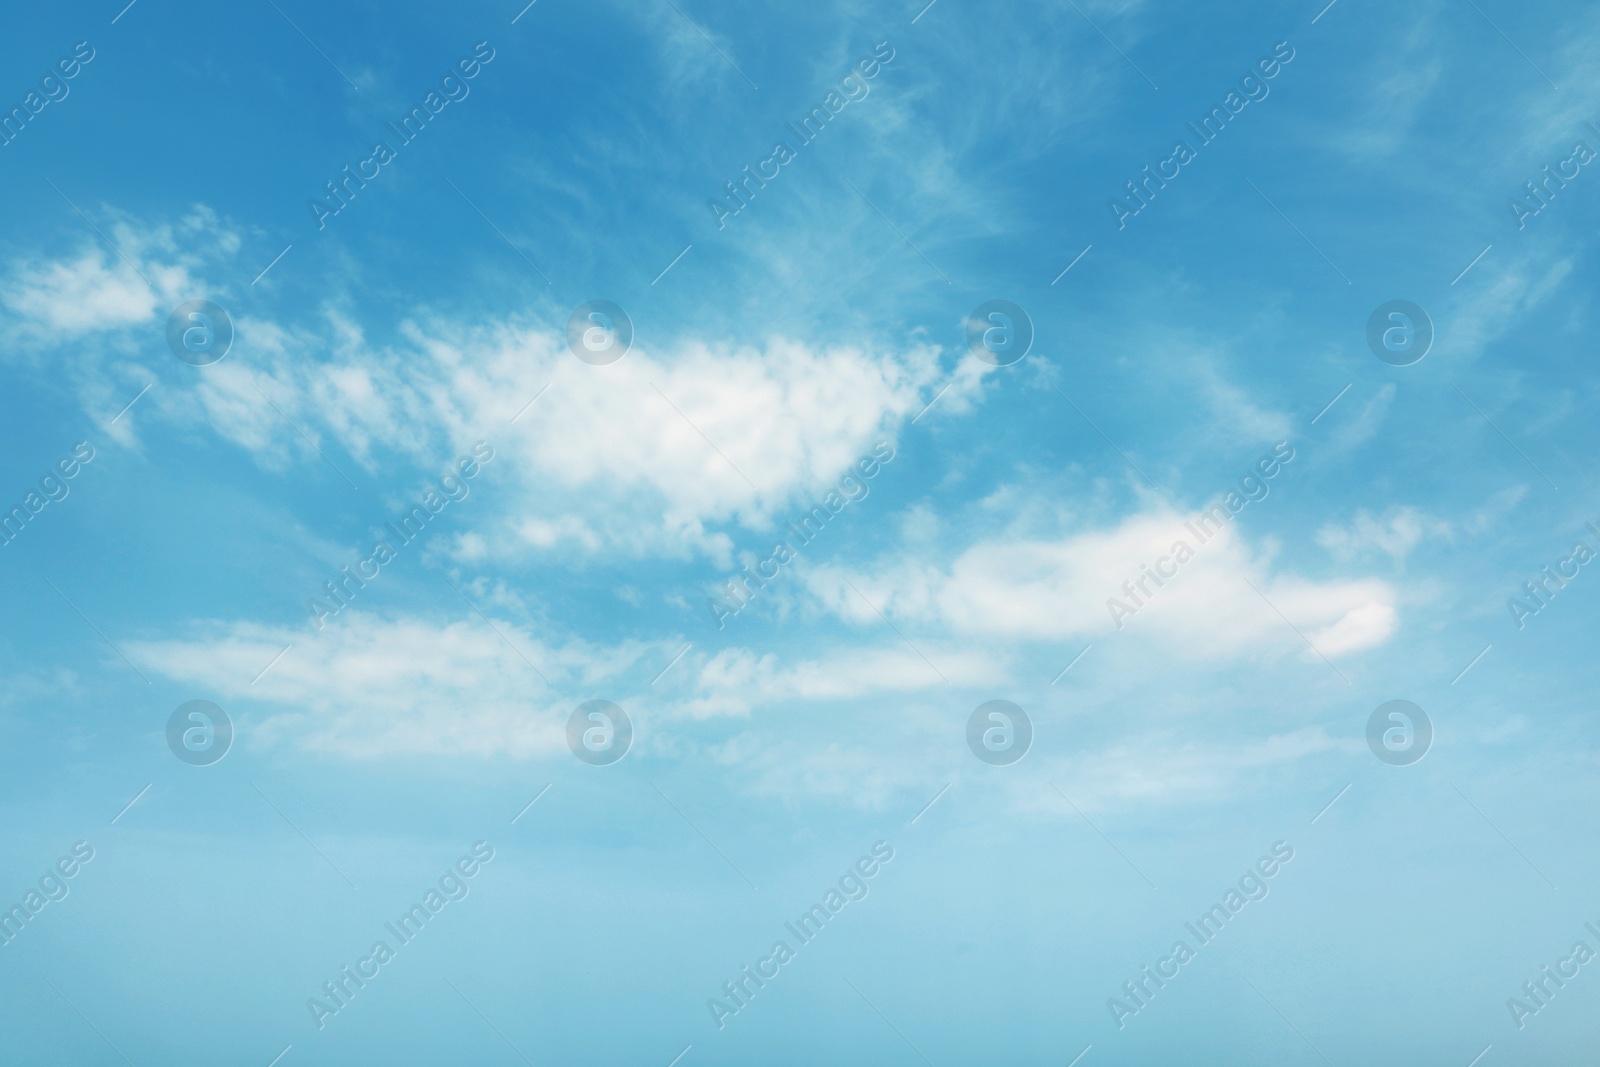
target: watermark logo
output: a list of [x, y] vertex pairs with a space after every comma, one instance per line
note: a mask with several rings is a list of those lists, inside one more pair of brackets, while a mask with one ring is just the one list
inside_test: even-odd
[[359, 159], [354, 169], [346, 163], [335, 179], [324, 182], [324, 193], [308, 199], [307, 204], [320, 232], [326, 228], [326, 219], [339, 215], [398, 155], [398, 150], [413, 142], [450, 104], [464, 101], [471, 94], [470, 82], [496, 57], [496, 51], [486, 40], [475, 45], [471, 54], [447, 68], [434, 89], [426, 93], [420, 104], [415, 104], [395, 122], [389, 121], [387, 127], [396, 137], [392, 146], [387, 139], [375, 142], [368, 157]]
[[474, 444], [471, 455], [459, 457], [451, 471], [440, 478], [437, 485], [430, 484], [420, 503], [413, 505], [408, 513], [386, 523], [386, 538], [375, 542], [369, 555], [356, 561], [353, 572], [350, 564], [342, 565], [336, 580], [322, 583], [326, 601], [320, 596], [306, 598], [306, 605], [317, 630], [323, 630], [327, 618], [337, 615], [398, 556], [398, 549], [421, 537], [427, 524], [452, 502], [464, 501], [470, 493], [469, 483], [496, 454], [491, 444], [481, 440]]
[[1243, 872], [1235, 884], [1228, 887], [1222, 896], [1195, 920], [1184, 922], [1185, 929], [1195, 942], [1192, 947], [1187, 940], [1176, 940], [1167, 955], [1158, 958], [1153, 967], [1149, 964], [1142, 965], [1138, 975], [1122, 984], [1122, 995], [1108, 998], [1107, 1007], [1118, 1030], [1124, 1029], [1128, 1019], [1150, 1006], [1157, 993], [1180, 974], [1182, 968], [1198, 957], [1198, 950], [1218, 938], [1229, 923], [1250, 904], [1266, 899], [1270, 892], [1269, 881], [1295, 857], [1295, 850], [1287, 841], [1280, 840], [1273, 843], [1269, 854], [1264, 854]]
[[[1193, 519], [1185, 521], [1184, 526], [1199, 547], [1216, 537], [1231, 519], [1250, 504], [1267, 498], [1270, 494], [1270, 482], [1297, 454], [1289, 441], [1279, 441], [1270, 454], [1263, 454], [1252, 468], [1248, 468], [1237, 484]], [[1157, 590], [1178, 576], [1183, 565], [1194, 558], [1198, 552], [1187, 540], [1180, 538], [1173, 543], [1168, 554], [1160, 557], [1152, 564], [1141, 564], [1141, 574], [1123, 583], [1122, 590], [1126, 598], [1111, 597], [1105, 602], [1112, 621], [1118, 631], [1124, 628], [1126, 619], [1135, 616], [1153, 600], [1152, 582]]]
[[1430, 749], [1433, 738], [1433, 727], [1427, 714], [1413, 702], [1396, 699], [1380, 705], [1369, 718], [1366, 731], [1367, 741], [1373, 753], [1379, 760], [1394, 766], [1407, 766], [1421, 760]]
[[627, 313], [615, 303], [604, 300], [593, 300], [582, 304], [573, 311], [567, 323], [566, 332], [568, 346], [576, 357], [589, 365], [602, 366], [618, 362], [631, 347], [634, 336], [633, 325]]
[[780, 176], [783, 168], [798, 157], [799, 151], [813, 141], [848, 106], [865, 100], [871, 92], [870, 82], [895, 58], [895, 51], [888, 41], [879, 41], [871, 54], [859, 60], [825, 96], [822, 100], [799, 118], [785, 123], [786, 130], [794, 135], [798, 149], [785, 140], [774, 142], [770, 155], [759, 160], [753, 170], [747, 163], [735, 180], [724, 182], [724, 194], [708, 200], [708, 205], [719, 230], [725, 229], [728, 219], [738, 215], [753, 202], [759, 192]]
[[1557, 162], [1554, 173], [1548, 164], [1542, 167], [1543, 176], [1536, 185], [1534, 181], [1524, 181], [1520, 200], [1514, 196], [1508, 200], [1509, 210], [1520, 231], [1526, 228], [1526, 219], [1540, 213], [1571, 180], [1579, 176], [1580, 169], [1596, 158], [1596, 151], [1581, 140], [1574, 144], [1571, 156]]
[[230, 749], [234, 734], [231, 719], [224, 710], [214, 703], [204, 700], [191, 700], [174, 709], [168, 720], [166, 734], [169, 747], [178, 759], [193, 766], [208, 766], [221, 760]]
[[[784, 566], [800, 556], [796, 545], [805, 547], [818, 537], [829, 521], [850, 503], [864, 499], [871, 492], [868, 484], [897, 453], [886, 440], [875, 444], [872, 454], [861, 458], [838, 479], [835, 488], [797, 522], [788, 522], [788, 531], [795, 535], [792, 543], [788, 540], [777, 543], [769, 556], [743, 568], [740, 573], [724, 581], [722, 596], [707, 597], [707, 605], [719, 630], [724, 628], [726, 619], [738, 615], [769, 582], [776, 579]], [[773, 571], [764, 570], [767, 565], [773, 566]]]
[[[1253, 103], [1264, 101], [1271, 93], [1270, 81], [1296, 57], [1296, 51], [1286, 40], [1275, 43], [1272, 52], [1247, 69], [1235, 88], [1230, 88], [1220, 105], [1214, 105], [1196, 121], [1187, 120], [1184, 139], [1176, 140], [1166, 158], [1158, 157], [1155, 166], [1145, 165], [1135, 180], [1124, 181], [1125, 193], [1108, 199], [1108, 208], [1119, 230], [1126, 229], [1126, 220], [1139, 214], [1152, 203], [1158, 192], [1180, 176], [1182, 169], [1198, 157], [1199, 151], [1211, 143]], [[1188, 139], [1191, 132], [1195, 140], [1193, 147]]]
[[[1597, 557], [1595, 551], [1585, 540], [1577, 539], [1570, 554], [1557, 560], [1554, 565], [1545, 565], [1534, 578], [1523, 583], [1526, 601], [1517, 596], [1509, 597], [1506, 604], [1518, 630], [1525, 629], [1527, 618], [1537, 614], [1545, 607], [1579, 575], [1582, 567]], [[1585, 525], [1600, 539], [1600, 529], [1592, 522]]]
[[95, 58], [96, 52], [91, 43], [84, 39], [75, 45], [71, 56], [59, 59], [53, 68], [48, 68], [38, 83], [38, 89], [28, 91], [23, 99], [22, 105], [5, 110], [0, 104], [0, 146], [8, 146], [49, 104], [62, 102], [70, 93], [70, 82]]
[[46, 906], [66, 899], [70, 890], [69, 882], [96, 856], [93, 848], [87, 841], [81, 840], [72, 845], [70, 854], [63, 854], [52, 867], [47, 867], [35, 887], [30, 886], [23, 897], [7, 910], [0, 903], [0, 945], [9, 945]]
[[1431, 319], [1425, 310], [1411, 301], [1397, 299], [1385, 302], [1372, 312], [1366, 325], [1366, 337], [1369, 348], [1382, 361], [1392, 366], [1401, 367], [1413, 365], [1423, 359], [1430, 349], [1434, 336], [1434, 329]]
[[1007, 366], [1017, 363], [1029, 353], [1034, 337], [1034, 328], [1030, 317], [1025, 310], [1011, 301], [997, 299], [983, 303], [969, 315], [966, 324], [966, 336], [968, 348], [978, 359], [995, 366]]
[[470, 882], [495, 856], [495, 850], [487, 841], [479, 840], [451, 866], [446, 867], [434, 884], [429, 885], [420, 899], [393, 921], [383, 924], [387, 936], [374, 942], [368, 955], [358, 958], [354, 965], [343, 964], [332, 980], [325, 981], [319, 995], [308, 998], [306, 1004], [317, 1030], [325, 1029], [327, 1020], [351, 1005], [355, 996], [380, 974], [389, 962], [397, 958], [399, 948], [404, 947], [417, 937], [424, 928], [450, 904], [463, 900], [470, 894]]
[[51, 503], [64, 500], [70, 493], [69, 483], [96, 455], [94, 447], [88, 441], [80, 441], [73, 447], [72, 452], [59, 458], [53, 466], [47, 469], [37, 484], [37, 489], [30, 489], [23, 498], [21, 504], [14, 505], [7, 510], [0, 503], [0, 546], [7, 545], [20, 535], [22, 529]]
[[966, 733], [968, 746], [978, 759], [993, 766], [1008, 766], [1021, 760], [1031, 746], [1033, 735], [1032, 723], [1026, 712], [1013, 702], [999, 699], [986, 702], [973, 711], [968, 721]]
[[601, 699], [586, 701], [574, 710], [568, 720], [566, 731], [567, 742], [574, 755], [583, 762], [595, 766], [610, 765], [622, 759], [631, 746], [633, 731], [631, 720], [625, 711], [615, 703]]
[[[1523, 998], [1513, 997], [1507, 999], [1507, 1008], [1517, 1029], [1524, 1029], [1528, 1018], [1539, 1013], [1568, 982], [1579, 975], [1581, 967], [1594, 959], [1596, 954], [1585, 941], [1579, 940], [1573, 944], [1570, 954], [1557, 960], [1553, 971], [1549, 964], [1542, 965], [1539, 973], [1532, 979], [1524, 982], [1522, 988]], [[1584, 924], [1590, 933], [1600, 937], [1600, 930], [1590, 921]]]
[[231, 318], [226, 310], [209, 300], [193, 299], [180, 304], [169, 316], [166, 329], [167, 342], [174, 355], [182, 361], [193, 366], [206, 366], [218, 362], [228, 353], [234, 338], [234, 328]]

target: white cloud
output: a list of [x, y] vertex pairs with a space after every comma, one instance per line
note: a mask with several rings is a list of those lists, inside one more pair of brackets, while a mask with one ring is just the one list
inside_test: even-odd
[[[1034, 641], [1092, 638], [1117, 632], [1109, 598], [1135, 610], [1132, 617], [1118, 611], [1123, 632], [1158, 640], [1169, 652], [1194, 660], [1305, 646], [1277, 614], [1279, 610], [1331, 657], [1383, 643], [1395, 630], [1394, 590], [1378, 580], [1313, 581], [1294, 577], [1275, 565], [1270, 553], [1251, 551], [1233, 526], [1225, 526], [1204, 543], [1184, 523], [1189, 517], [1160, 507], [1129, 518], [1109, 528], [1087, 530], [1054, 539], [995, 539], [972, 544], [946, 565], [884, 560], [859, 574], [834, 565], [814, 568], [807, 577], [811, 591], [825, 607], [847, 619], [865, 621], [874, 614], [846, 582], [854, 583], [873, 604], [891, 617], [928, 627], [948, 627], [961, 634]], [[1159, 587], [1143, 570], [1172, 555], [1181, 541], [1195, 554]]]
[[[1290, 766], [1311, 756], [1330, 751], [1357, 752], [1361, 742], [1333, 740], [1320, 725], [1285, 733], [1228, 740], [1192, 740], [1163, 735], [1149, 735], [1129, 739], [1065, 762], [1061, 770], [1051, 774], [1074, 804], [1085, 810], [1124, 810], [1141, 803], [1171, 803], [1223, 796], [1227, 791], [1246, 787], [1245, 778]], [[1037, 808], [1054, 809], [1061, 805], [1054, 792], [1047, 790], [1035, 799]]]
[[1379, 388], [1367, 401], [1356, 416], [1339, 424], [1333, 435], [1333, 448], [1341, 451], [1353, 449], [1375, 437], [1388, 415], [1398, 391], [1394, 383], [1387, 383]]
[[[813, 495], [919, 409], [939, 374], [937, 350], [920, 347], [907, 353], [877, 353], [855, 348], [818, 349], [776, 338], [761, 347], [719, 348], [692, 341], [663, 352], [638, 347], [613, 366], [593, 367], [576, 360], [553, 331], [526, 324], [465, 328], [432, 323], [407, 327], [410, 344], [398, 351], [374, 351], [352, 336], [321, 366], [303, 359], [308, 340], [263, 329], [263, 350], [241, 352], [239, 368], [207, 379], [198, 393], [217, 430], [252, 450], [266, 451], [260, 419], [240, 418], [238, 401], [250, 402], [250, 392], [227, 375], [254, 376], [290, 420], [339, 441], [362, 465], [375, 469], [387, 453], [407, 454], [420, 465], [441, 465], [475, 439], [488, 439], [502, 459], [492, 469], [503, 520], [482, 530], [477, 550], [497, 554], [556, 548], [678, 555], [704, 550], [724, 560], [732, 542], [709, 527], [730, 522], [765, 531], [788, 503]], [[289, 426], [275, 426], [274, 438], [291, 443]], [[250, 368], [270, 362], [278, 368], [272, 375]]]
[[723, 649], [698, 665], [693, 694], [678, 704], [678, 712], [698, 719], [722, 715], [748, 715], [754, 707], [776, 705], [788, 701], [836, 702], [867, 696], [1000, 684], [1008, 680], [1008, 671], [993, 654], [967, 648], [933, 645], [918, 649], [901, 642], [891, 646], [836, 650], [783, 667], [776, 655], [758, 655], [745, 648]]
[[78, 251], [58, 259], [40, 258], [18, 261], [0, 288], [0, 302], [9, 310], [10, 333], [31, 340], [72, 338], [154, 321], [182, 300], [198, 296], [196, 274], [208, 263], [237, 250], [240, 238], [208, 209], [199, 206], [175, 225], [141, 226], [121, 218], [109, 224], [111, 250], [103, 242], [85, 239]]
[[[214, 623], [193, 639], [127, 642], [127, 654], [147, 669], [194, 686], [221, 702], [265, 709], [254, 736], [260, 743], [361, 759], [432, 753], [479, 756], [502, 754], [525, 758], [564, 750], [564, 724], [574, 705], [563, 700], [561, 688], [593, 685], [627, 667], [652, 647], [639, 642], [605, 650], [579, 642], [549, 646], [510, 622], [496, 621], [515, 649], [479, 621], [440, 624], [416, 618], [388, 617], [348, 610], [314, 636], [304, 628], [270, 627], [246, 622]], [[252, 681], [290, 643], [293, 647], [256, 681]]]
[[142, 322], [153, 317], [162, 299], [131, 266], [115, 256], [90, 248], [74, 259], [46, 263], [22, 270], [0, 297], [13, 316], [30, 321], [40, 328], [70, 337]]
[[843, 739], [816, 741], [762, 738], [746, 732], [713, 747], [710, 754], [719, 765], [739, 773], [746, 791], [754, 796], [782, 798], [787, 801], [825, 799], [861, 809], [878, 810], [906, 803], [906, 798], [933, 792], [927, 764], [897, 751], [885, 751], [881, 744], [888, 731], [878, 732], [878, 745]]
[[237, 621], [204, 623], [191, 638], [126, 642], [125, 652], [144, 669], [193, 686], [213, 699], [260, 711], [259, 724], [251, 732], [260, 743], [363, 759], [434, 753], [481, 757], [499, 754], [528, 758], [564, 752], [564, 721], [578, 703], [596, 696], [614, 700], [633, 714], [655, 716], [662, 723], [748, 715], [752, 710], [893, 694], [946, 691], [950, 686], [997, 684], [1007, 677], [995, 657], [970, 650], [936, 650], [937, 671], [905, 645], [839, 649], [789, 663], [739, 647], [690, 656], [657, 688], [650, 680], [681, 649], [681, 637], [604, 646], [574, 639], [554, 640], [504, 618], [447, 622], [349, 609], [330, 619], [321, 631]]
[[1397, 561], [1403, 560], [1417, 545], [1430, 538], [1449, 538], [1452, 534], [1451, 524], [1412, 507], [1396, 507], [1389, 510], [1383, 518], [1376, 518], [1364, 509], [1359, 511], [1347, 526], [1331, 523], [1318, 530], [1316, 542], [1338, 559], [1345, 562], [1381, 551]]
[[674, 5], [619, 5], [619, 13], [643, 23], [648, 39], [659, 45], [656, 55], [671, 88], [680, 93], [719, 87], [726, 91], [752, 91], [741, 68], [749, 70], [750, 59], [740, 57], [736, 44], [721, 32], [725, 27], [702, 15], [690, 16]]
[[1574, 257], [1553, 257], [1547, 248], [1543, 251], [1526, 250], [1511, 257], [1510, 262], [1474, 291], [1457, 299], [1449, 317], [1435, 322], [1438, 333], [1433, 349], [1476, 355], [1511, 332], [1523, 316], [1556, 292], [1574, 269]]
[[[1079, 819], [1052, 784], [1083, 812], [1128, 811], [1215, 800], [1234, 792], [1254, 790], [1262, 778], [1290, 773], [1300, 762], [1327, 753], [1357, 754], [1365, 747], [1359, 740], [1335, 740], [1320, 726], [1228, 739], [1198, 738], [1167, 731], [1149, 732], [1052, 759], [1043, 745], [1024, 757], [1030, 772], [1007, 777], [1001, 785], [981, 773], [962, 742], [940, 732], [934, 709], [917, 707], [884, 719], [885, 727], [874, 737], [853, 734], [820, 739], [771, 738], [744, 731], [712, 747], [710, 755], [719, 764], [740, 773], [745, 790], [754, 795], [829, 800], [868, 810], [919, 805], [934, 797], [943, 783], [954, 784], [957, 795], [969, 787], [979, 794], [997, 787], [1012, 810], [1067, 820]], [[893, 736], [893, 746], [886, 750], [881, 739]]]
[[[565, 724], [576, 705], [595, 696], [615, 700], [634, 718], [635, 758], [700, 759], [721, 766], [747, 795], [837, 802], [868, 810], [929, 798], [941, 781], [961, 784], [973, 769], [959, 726], [977, 691], [1023, 693], [1029, 687], [1013, 675], [1006, 652], [956, 640], [926, 647], [938, 673], [902, 642], [864, 647], [836, 646], [805, 659], [791, 660], [738, 647], [688, 656], [659, 686], [649, 681], [682, 639], [603, 646], [545, 640], [532, 628], [495, 617], [493, 629], [476, 620], [453, 622], [348, 610], [320, 633], [241, 622], [205, 624], [191, 638], [126, 642], [125, 651], [143, 670], [184, 683], [230, 710], [243, 744], [362, 761], [427, 756], [567, 760]], [[1085, 811], [1172, 804], [1221, 793], [1320, 753], [1360, 746], [1330, 739], [1320, 726], [1226, 740], [1162, 727], [1091, 748], [1044, 746], [1028, 759], [1045, 762], [1043, 779], [1058, 782]], [[1031, 774], [1003, 786], [1012, 808], [1061, 814], [1055, 794]], [[1367, 625], [1358, 608], [1332, 628]], [[1287, 586], [1278, 590], [1298, 610], [1302, 590]], [[294, 646], [263, 675], [262, 670], [290, 642]], [[764, 719], [758, 730], [749, 720], [758, 710]], [[1322, 635], [1337, 650], [1338, 633]]]
[[[145, 400], [138, 414], [193, 428], [199, 412], [214, 432], [251, 452], [268, 468], [322, 463], [316, 452], [344, 451], [369, 472], [392, 468], [398, 456], [425, 470], [441, 468], [478, 439], [499, 451], [497, 506], [464, 549], [476, 558], [554, 551], [634, 553], [685, 557], [698, 551], [726, 563], [733, 541], [713, 527], [733, 523], [764, 532], [786, 506], [812, 496], [923, 407], [947, 380], [953, 384], [939, 402], [946, 412], [962, 412], [981, 391], [987, 367], [968, 359], [945, 371], [939, 348], [920, 343], [812, 346], [775, 336], [755, 345], [685, 341], [639, 342], [619, 363], [601, 368], [582, 363], [566, 349], [564, 328], [533, 317], [469, 325], [437, 317], [401, 323], [393, 341], [377, 344], [346, 314], [327, 308], [319, 320], [295, 325], [237, 315], [234, 348], [222, 362], [170, 381]], [[196, 294], [207, 263], [238, 248], [238, 235], [202, 209], [172, 227], [114, 226], [116, 242], [155, 282], [153, 289], [108, 253], [91, 247], [67, 260], [18, 263], [0, 291], [31, 351], [43, 351], [69, 333], [103, 342], [85, 346], [76, 364], [86, 404], [108, 418], [158, 375], [135, 360], [158, 342], [164, 310]], [[131, 419], [114, 430], [132, 444]]]
[[[726, 562], [732, 539], [713, 528], [730, 522], [765, 532], [785, 507], [812, 497], [952, 382], [938, 404], [945, 413], [961, 413], [981, 391], [987, 366], [961, 359], [947, 372], [938, 348], [912, 340], [874, 346], [809, 346], [774, 335], [759, 344], [640, 340], [616, 366], [589, 366], [566, 350], [565, 327], [533, 318], [466, 324], [435, 317], [401, 323], [393, 341], [377, 343], [350, 316], [328, 308], [314, 323], [284, 323], [251, 315], [235, 316], [235, 343], [226, 360], [153, 389], [136, 417], [204, 427], [255, 455], [268, 469], [323, 462], [316, 453], [346, 453], [369, 472], [392, 468], [399, 457], [425, 470], [441, 468], [476, 440], [488, 440], [500, 455], [498, 504], [463, 550], [478, 558], [553, 552], [595, 553], [607, 549], [683, 557], [700, 552]], [[38, 353], [67, 336], [96, 339], [75, 362], [86, 405], [108, 419], [159, 374], [137, 362], [158, 340], [166, 310], [198, 294], [209, 264], [238, 250], [238, 235], [202, 209], [170, 227], [112, 226], [117, 244], [155, 284], [148, 287], [129, 265], [93, 245], [67, 259], [21, 262], [0, 286], [0, 301], [13, 312], [12, 334]], [[124, 443], [134, 443], [132, 417], [111, 430]]]
[[1494, 493], [1484, 505], [1474, 510], [1463, 525], [1471, 534], [1481, 534], [1502, 524], [1506, 518], [1514, 512], [1528, 493], [1529, 487], [1525, 484], [1517, 484]]
[[1264, 441], [1282, 441], [1291, 437], [1292, 421], [1285, 413], [1266, 409], [1258, 405], [1250, 393], [1222, 377], [1217, 368], [1222, 361], [1219, 356], [1209, 354], [1205, 361], [1195, 364], [1201, 390], [1210, 404], [1216, 424], [1235, 441], [1253, 443]]
[[1438, 9], [1421, 14], [1412, 14], [1408, 25], [1385, 31], [1386, 47], [1382, 56], [1373, 56], [1369, 71], [1352, 81], [1357, 88], [1344, 111], [1345, 125], [1331, 136], [1342, 156], [1375, 166], [1416, 143], [1415, 128], [1426, 117], [1446, 67], [1439, 55]]

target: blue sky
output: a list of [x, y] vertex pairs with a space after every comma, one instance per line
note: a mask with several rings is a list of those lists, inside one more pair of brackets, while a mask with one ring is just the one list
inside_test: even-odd
[[[24, 909], [0, 955], [8, 1060], [94, 1064], [609, 1063], [1012, 1063], [1535, 1064], [1592, 1046], [1600, 973], [1569, 959], [1600, 923], [1592, 632], [1600, 519], [1593, 355], [1600, 20], [1570, 5], [1472, 2], [1187, 6], [1132, 0], [986, 7], [957, 0], [754, 8], [714, 4], [216, 5], [141, 0], [22, 13], [3, 40], [1, 182], [9, 222], [0, 236], [0, 508], [20, 508], [3, 552], [0, 903]], [[968, 350], [968, 315], [994, 299], [1022, 307], [1035, 336], [1022, 360], [999, 367]], [[1397, 367], [1368, 347], [1368, 318], [1395, 299], [1422, 307], [1435, 335], [1424, 359]], [[221, 307], [235, 334], [224, 358], [198, 367], [168, 346], [169, 316], [195, 299]], [[568, 747], [573, 709], [599, 699], [625, 710], [633, 739], [621, 760], [592, 766]], [[1033, 725], [1025, 757], [992, 764], [967, 746], [969, 716], [992, 699], [1015, 702]], [[1388, 763], [1367, 742], [1373, 710], [1394, 699], [1422, 707], [1434, 734], [1420, 761]], [[614, 363], [576, 359], [567, 320], [591, 300], [623, 308], [634, 340]], [[194, 699], [227, 712], [232, 747], [206, 766], [177, 759], [168, 719]], [[1204, 946], [1188, 929], [1276, 847], [1293, 852]], [[862, 888], [805, 944], [786, 929], [848, 876]], [[323, 590], [383, 541], [393, 550], [336, 613]], [[1125, 991], [1181, 940], [1195, 952], [1159, 990]], [[434, 889], [445, 899], [411, 942], [387, 928]], [[388, 146], [333, 216], [310, 203]], [[745, 966], [779, 968], [743, 1005], [724, 990]], [[736, 613], [725, 584], [747, 567], [769, 577]], [[323, 989], [347, 967], [379, 969], [341, 1003]], [[726, 192], [749, 170], [769, 175], [734, 215]], [[1202, 544], [1186, 524], [1221, 501], [1220, 533]], [[428, 524], [405, 543], [385, 527], [422, 505]], [[409, 143], [390, 127], [419, 106], [431, 117]], [[828, 122], [807, 144], [790, 127], [820, 107]], [[1191, 128], [1218, 107], [1227, 123], [1207, 144]], [[818, 507], [827, 521], [806, 544], [790, 530]]]

